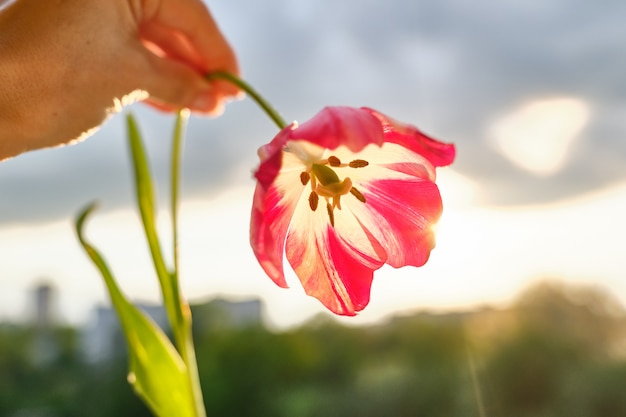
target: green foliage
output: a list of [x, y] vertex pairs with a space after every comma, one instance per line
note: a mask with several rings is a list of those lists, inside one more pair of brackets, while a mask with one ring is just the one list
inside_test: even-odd
[[[76, 347], [76, 333], [74, 329], [66, 328], [49, 329], [45, 331], [32, 327], [0, 326], [0, 416], [10, 416], [17, 410], [28, 410], [33, 411], [30, 415], [37, 415], [35, 411], [47, 415], [54, 415], [53, 411], [59, 415], [71, 417], [80, 415], [73, 410], [73, 401], [78, 397], [80, 386], [77, 376], [82, 370]], [[37, 347], [42, 336], [46, 336], [53, 346], [57, 347], [56, 354], [45, 361], [38, 359]]]
[[605, 363], [590, 367], [573, 380], [565, 387], [563, 395], [567, 400], [563, 402], [570, 407], [565, 407], [563, 415], [575, 415], [601, 417], [609, 417], [626, 416], [626, 396], [624, 392], [626, 384], [626, 361], [616, 363]]
[[[316, 319], [300, 327], [281, 332], [270, 332], [259, 324], [246, 327], [216, 326], [203, 315], [224, 317], [224, 312], [191, 308], [198, 319], [195, 330], [200, 376], [203, 384], [208, 415], [243, 417], [291, 417], [376, 416], [481, 417], [478, 404], [482, 401], [486, 417], [569, 417], [573, 416], [618, 417], [626, 415], [626, 360], [619, 346], [626, 336], [626, 315], [602, 308], [607, 301], [592, 288], [571, 297], [571, 288], [550, 285], [541, 290], [545, 296], [537, 296], [537, 287], [506, 310], [484, 310], [453, 314], [423, 314], [393, 319], [382, 325], [363, 327], [345, 327], [326, 317]], [[87, 364], [82, 362], [78, 353], [76, 333], [70, 329], [57, 329], [52, 333], [59, 349], [53, 361], [42, 366], [33, 361], [31, 353], [38, 334], [35, 328], [0, 327], [0, 416], [12, 417], [20, 410], [45, 410], [52, 417], [96, 417], [121, 416], [146, 417], [151, 414], [123, 382], [126, 364], [123, 355], [114, 355], [109, 363]], [[593, 343], [585, 336], [586, 332], [608, 336]], [[598, 330], [598, 326], [613, 329], [611, 333]], [[534, 295], [532, 309], [529, 304], [529, 293]]]
[[560, 396], [560, 391], [569, 380], [575, 377], [581, 370], [581, 352], [579, 348], [568, 341], [531, 329], [527, 329], [514, 339], [500, 347], [494, 354], [485, 373], [491, 388], [491, 396], [488, 402], [496, 407], [500, 406], [506, 410], [512, 410], [510, 416], [529, 416], [542, 415], [542, 410], [551, 410], [555, 406], [554, 401]]
[[110, 417], [115, 416], [152, 417], [153, 414], [125, 381], [128, 370], [128, 365], [121, 355], [119, 359], [104, 364], [82, 365], [81, 373], [75, 374], [76, 382], [79, 386], [78, 395], [70, 402], [74, 415], [78, 417]]
[[[178, 351], [172, 344], [161, 328], [127, 300], [120, 290], [105, 260], [95, 248], [84, 239], [83, 230], [84, 222], [95, 206], [89, 205], [77, 218], [76, 229], [79, 241], [100, 272], [104, 280], [127, 341], [129, 356], [129, 372], [128, 379], [137, 393], [157, 416], [182, 416], [195, 417], [204, 415], [198, 381], [188, 308], [183, 304], [179, 292], [177, 264], [176, 239], [174, 235], [174, 269], [170, 272], [165, 263], [156, 228], [155, 214], [156, 210], [152, 180], [145, 151], [139, 131], [133, 117], [128, 115], [128, 135], [133, 161], [137, 199], [145, 234], [162, 291], [164, 304], [173, 330]], [[173, 231], [176, 236], [176, 213], [178, 191], [178, 160], [182, 138], [183, 115], [179, 114], [174, 132], [173, 149], [172, 188]]]
[[83, 225], [85, 220], [94, 207], [90, 206], [79, 215], [76, 226], [79, 241], [102, 275], [107, 287], [113, 305], [120, 320], [128, 344], [130, 368], [128, 379], [138, 394], [158, 416], [195, 416], [193, 393], [186, 366], [163, 331], [142, 312], [126, 300], [119, 288], [105, 261], [95, 248], [86, 241], [83, 235]]
[[[145, 234], [155, 269], [161, 288], [165, 306], [173, 329], [176, 334], [176, 341], [181, 341], [185, 338], [181, 333], [183, 328], [186, 327], [185, 320], [182, 314], [181, 301], [178, 288], [178, 277], [176, 271], [171, 274], [165, 263], [157, 231], [155, 215], [156, 207], [151, 173], [149, 167], [146, 153], [138, 127], [133, 117], [130, 113], [127, 118], [128, 136], [135, 175], [135, 184], [137, 203], [141, 216]], [[175, 133], [175, 140], [180, 134], [177, 129]]]

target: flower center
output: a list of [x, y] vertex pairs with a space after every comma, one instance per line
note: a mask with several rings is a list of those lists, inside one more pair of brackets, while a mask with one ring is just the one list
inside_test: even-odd
[[311, 167], [300, 174], [301, 183], [305, 186], [310, 183], [311, 188], [311, 192], [309, 196], [309, 204], [312, 211], [316, 211], [319, 203], [319, 198], [322, 197], [326, 200], [326, 207], [330, 222], [332, 227], [334, 227], [334, 210], [337, 209], [341, 210], [341, 197], [349, 193], [364, 204], [366, 200], [362, 193], [354, 187], [351, 179], [347, 177], [341, 180], [333, 168], [339, 167], [362, 168], [370, 164], [367, 161], [359, 159], [354, 160], [347, 164], [342, 163], [338, 157], [331, 155], [326, 159], [317, 161], [311, 165]]

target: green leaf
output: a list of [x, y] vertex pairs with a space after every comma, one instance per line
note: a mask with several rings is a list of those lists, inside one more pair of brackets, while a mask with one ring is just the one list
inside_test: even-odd
[[178, 276], [175, 270], [173, 274], [169, 272], [164, 260], [156, 228], [155, 213], [155, 205], [152, 178], [141, 136], [136, 123], [132, 115], [128, 114], [127, 120], [128, 136], [134, 166], [137, 199], [146, 237], [161, 288], [165, 307], [173, 330], [175, 339], [180, 347], [185, 341], [184, 327], [186, 321], [182, 314], [182, 309], [179, 291]]
[[137, 393], [158, 417], [196, 417], [195, 402], [187, 367], [168, 338], [158, 326], [141, 311], [129, 302], [121, 292], [106, 262], [96, 249], [84, 239], [83, 226], [87, 217], [95, 209], [95, 204], [91, 204], [80, 213], [76, 221], [76, 231], [81, 244], [102, 275], [119, 318], [128, 344], [130, 366], [128, 379]]

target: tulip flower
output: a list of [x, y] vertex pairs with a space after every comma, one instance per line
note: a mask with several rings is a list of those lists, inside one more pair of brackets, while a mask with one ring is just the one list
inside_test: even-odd
[[283, 269], [284, 255], [300, 280], [306, 293], [318, 299], [331, 311], [340, 315], [354, 315], [369, 304], [373, 272], [385, 264], [396, 267], [425, 265], [435, 244], [433, 227], [442, 213], [442, 201], [436, 183], [435, 167], [451, 164], [455, 156], [455, 147], [427, 136], [414, 127], [394, 120], [372, 109], [344, 107], [327, 107], [302, 125], [294, 123], [282, 129], [272, 141], [259, 149], [260, 165], [255, 175], [258, 181], [255, 192], [251, 220], [251, 245], [262, 268], [278, 286], [287, 287]]

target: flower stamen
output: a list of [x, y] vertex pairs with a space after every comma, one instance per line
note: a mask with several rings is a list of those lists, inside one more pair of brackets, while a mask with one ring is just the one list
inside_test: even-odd
[[366, 202], [365, 196], [357, 189], [352, 186], [352, 180], [348, 177], [341, 180], [333, 168], [349, 166], [355, 168], [360, 168], [369, 165], [369, 162], [361, 159], [354, 160], [348, 164], [342, 164], [338, 157], [331, 155], [326, 159], [312, 164], [309, 170], [305, 171], [300, 174], [300, 179], [303, 185], [310, 184], [312, 190], [308, 197], [310, 207], [312, 211], [316, 210], [319, 204], [319, 198], [322, 197], [326, 200], [327, 206], [327, 210], [330, 222], [333, 228], [335, 223], [334, 211], [336, 209], [342, 210], [341, 201], [341, 197], [349, 193], [362, 203]]
[[312, 211], [316, 211], [316, 210], [318, 206], [319, 198], [318, 194], [314, 191], [312, 191], [309, 196], [309, 204]]
[[340, 199], [342, 195], [349, 193], [352, 186], [352, 182], [350, 178], [346, 178], [340, 182], [336, 182], [325, 185], [319, 184], [316, 189], [316, 193], [323, 197], [327, 199], [332, 199], [332, 209], [336, 208], [341, 209], [341, 204]]
[[361, 168], [365, 167], [369, 165], [369, 162], [365, 160], [361, 159], [355, 159], [348, 164], [349, 167], [354, 168]]
[[341, 166], [341, 162], [339, 158], [333, 155], [332, 155], [328, 157], [328, 162], [331, 167], [339, 167]]
[[350, 190], [350, 193], [363, 203], [366, 203], [366, 200], [364, 195], [358, 190], [354, 187], [353, 186]]
[[334, 229], [334, 213], [333, 208], [330, 203], [327, 203], [327, 207], [326, 205], [327, 211], [331, 225]]
[[306, 186], [311, 178], [309, 173], [307, 171], [303, 171], [300, 175], [300, 178], [302, 185]]

